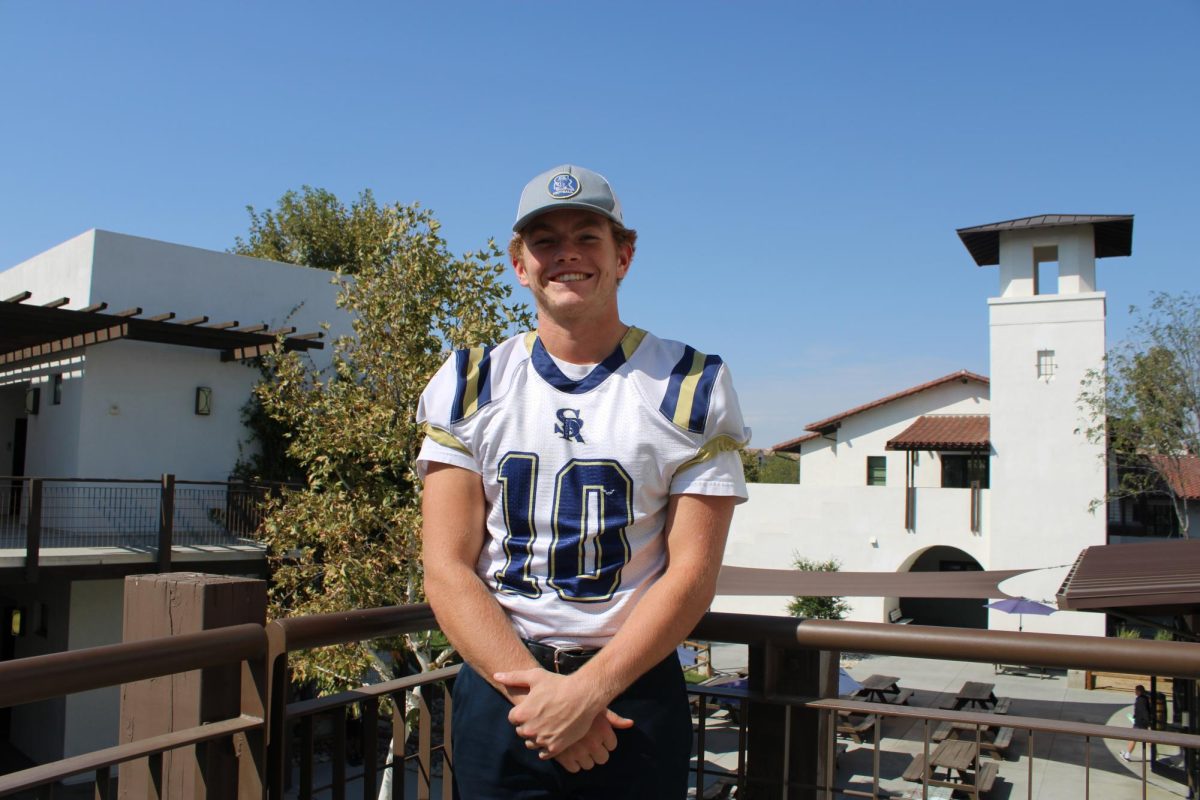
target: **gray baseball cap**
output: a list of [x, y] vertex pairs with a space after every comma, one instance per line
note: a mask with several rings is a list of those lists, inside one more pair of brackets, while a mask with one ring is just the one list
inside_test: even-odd
[[624, 226], [621, 206], [607, 179], [592, 170], [568, 164], [557, 167], [542, 173], [528, 182], [521, 195], [516, 220], [512, 227], [517, 233], [535, 217], [552, 210], [573, 208], [594, 211]]

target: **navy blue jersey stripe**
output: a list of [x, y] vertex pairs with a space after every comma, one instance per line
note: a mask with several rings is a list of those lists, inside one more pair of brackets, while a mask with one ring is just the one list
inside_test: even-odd
[[696, 433], [703, 433], [713, 390], [722, 362], [719, 356], [709, 355], [705, 358], [703, 370], [696, 388], [689, 423], [689, 430]]

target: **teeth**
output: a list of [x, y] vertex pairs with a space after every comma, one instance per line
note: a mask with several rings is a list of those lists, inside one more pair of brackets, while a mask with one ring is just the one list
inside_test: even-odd
[[555, 277], [554, 282], [572, 282], [587, 279], [586, 275], [582, 273], [567, 273]]

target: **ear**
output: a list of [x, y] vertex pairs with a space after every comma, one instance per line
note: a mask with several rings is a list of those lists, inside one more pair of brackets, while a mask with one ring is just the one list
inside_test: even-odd
[[530, 285], [528, 275], [523, 262], [523, 256], [512, 258], [511, 262], [518, 281], [521, 286], [526, 287]]
[[617, 247], [618, 257], [618, 268], [617, 273], [619, 279], [623, 279], [627, 274], [630, 268], [633, 256], [633, 248], [628, 243]]

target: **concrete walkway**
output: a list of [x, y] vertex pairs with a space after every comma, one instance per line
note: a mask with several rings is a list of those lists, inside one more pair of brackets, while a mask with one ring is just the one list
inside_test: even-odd
[[[1030, 735], [1018, 731], [999, 766], [999, 779], [987, 797], [997, 800], [1062, 800], [1085, 797], [1085, 781], [1090, 781], [1089, 796], [1095, 800], [1133, 800], [1143, 797], [1142, 774], [1146, 774], [1146, 800], [1173, 800], [1187, 796], [1186, 786], [1151, 771], [1138, 747], [1131, 763], [1118, 758], [1127, 745], [1127, 740], [1092, 740], [1090, 747], [1090, 770], [1085, 770], [1087, 744], [1082, 737], [1042, 733], [1033, 735], [1033, 768], [1030, 780]], [[1133, 698], [1132, 693], [1069, 688], [1065, 672], [1050, 672], [1048, 676], [995, 673], [992, 665], [895, 657], [846, 655], [842, 665], [859, 681], [875, 673], [900, 677], [899, 686], [914, 690], [911, 706], [937, 708], [942, 701], [953, 696], [966, 680], [994, 683], [996, 696], [1012, 698], [1010, 714], [1127, 727]], [[898, 796], [921, 797], [920, 786], [900, 778], [913, 756], [922, 751], [923, 722], [892, 718], [885, 721], [880, 750], [880, 787]], [[873, 744], [851, 744], [838, 761], [838, 786], [870, 792], [872, 782]], [[724, 741], [719, 734], [709, 739], [705, 761], [728, 770], [736, 769], [736, 734], [731, 730]], [[745, 647], [718, 644], [713, 651], [714, 669], [732, 672], [746, 665]], [[1159, 763], [1179, 762], [1178, 748], [1158, 748]]]

